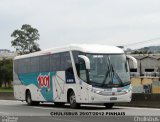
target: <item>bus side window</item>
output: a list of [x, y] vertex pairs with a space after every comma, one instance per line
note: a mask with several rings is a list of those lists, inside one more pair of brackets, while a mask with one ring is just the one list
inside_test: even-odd
[[40, 56], [40, 72], [49, 72], [50, 70], [49, 57], [49, 55], [42, 55], [44, 56]]
[[19, 59], [16, 61], [20, 62], [18, 64], [18, 74], [21, 74], [30, 72], [30, 58], [25, 58], [23, 59]]
[[62, 69], [70, 73], [71, 74], [73, 74], [73, 71], [72, 64], [69, 52], [64, 52], [66, 53], [62, 53], [61, 56], [61, 63]]
[[87, 82], [86, 72], [86, 68], [84, 60], [79, 59], [79, 77], [86, 82]]
[[73, 74], [73, 68], [71, 67], [70, 67], [65, 70], [71, 74]]
[[76, 68], [78, 77], [80, 77], [80, 67], [79, 63], [77, 63], [75, 64]]
[[38, 56], [36, 57], [31, 58], [30, 72], [33, 73], [39, 72], [39, 57]]
[[61, 70], [60, 65], [60, 54], [56, 53], [58, 54], [51, 54], [50, 59], [50, 70], [53, 71], [60, 71]]
[[80, 77], [80, 67], [78, 55], [83, 55], [83, 53], [78, 51], [72, 51], [73, 56], [75, 64], [78, 77]]
[[18, 71], [18, 60], [14, 60], [14, 71], [17, 75]]

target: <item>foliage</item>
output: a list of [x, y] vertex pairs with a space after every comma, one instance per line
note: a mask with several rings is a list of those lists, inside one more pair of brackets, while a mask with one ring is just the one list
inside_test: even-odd
[[0, 60], [0, 88], [4, 82], [5, 86], [6, 87], [7, 82], [9, 85], [10, 86], [11, 86], [11, 82], [13, 79], [13, 70], [12, 72], [13, 67], [13, 63], [12, 59], [2, 59], [4, 60]]
[[42, 50], [40, 49], [38, 44], [37, 42], [39, 39], [39, 35], [40, 37], [38, 30], [35, 28], [31, 27], [31, 25], [26, 24], [22, 25], [22, 26], [20, 30], [16, 29], [11, 35], [12, 38], [13, 36], [14, 40], [11, 41], [11, 45], [15, 48], [16, 48], [17, 53], [21, 55], [24, 54], [32, 53], [33, 52], [34, 52]]
[[0, 88], [0, 92], [13, 92], [13, 87], [9, 87], [7, 88]]
[[145, 50], [136, 50], [131, 53], [132, 54], [153, 54], [153, 52]]

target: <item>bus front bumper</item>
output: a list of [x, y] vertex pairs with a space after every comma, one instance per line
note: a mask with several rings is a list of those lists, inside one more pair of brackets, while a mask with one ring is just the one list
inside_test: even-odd
[[102, 95], [95, 93], [91, 94], [91, 95], [88, 102], [91, 103], [110, 103], [125, 102], [130, 102], [132, 97], [132, 92], [130, 91], [124, 94], [122, 94], [116, 95], [117, 94], [109, 95]]

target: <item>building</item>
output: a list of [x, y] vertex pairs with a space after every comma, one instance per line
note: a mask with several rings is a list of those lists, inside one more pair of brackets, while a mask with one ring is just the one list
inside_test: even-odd
[[12, 51], [5, 49], [0, 49], [0, 60], [2, 60], [4, 58], [9, 59], [13, 59], [16, 55], [16, 53]]
[[137, 59], [138, 67], [137, 69], [133, 69], [133, 67], [131, 61], [129, 61], [129, 62], [131, 73], [135, 72], [136, 73], [140, 75], [141, 76], [145, 76], [149, 75], [154, 76], [158, 76], [160, 73], [160, 55], [153, 55], [149, 54], [151, 55], [131, 55]]
[[132, 63], [129, 61], [130, 68], [132, 79], [133, 93], [160, 93], [160, 55], [151, 55], [146, 54], [148, 55], [131, 55], [137, 59], [138, 67], [137, 69], [133, 69]]

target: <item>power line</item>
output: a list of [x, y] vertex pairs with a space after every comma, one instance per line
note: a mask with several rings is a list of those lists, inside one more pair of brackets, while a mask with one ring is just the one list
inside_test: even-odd
[[151, 42], [158, 40], [160, 40], [160, 37], [158, 37], [156, 38], [147, 40], [139, 42], [127, 44], [123, 45], [125, 47], [129, 47], [127, 46], [131, 47], [130, 46], [138, 45], [146, 43]]

